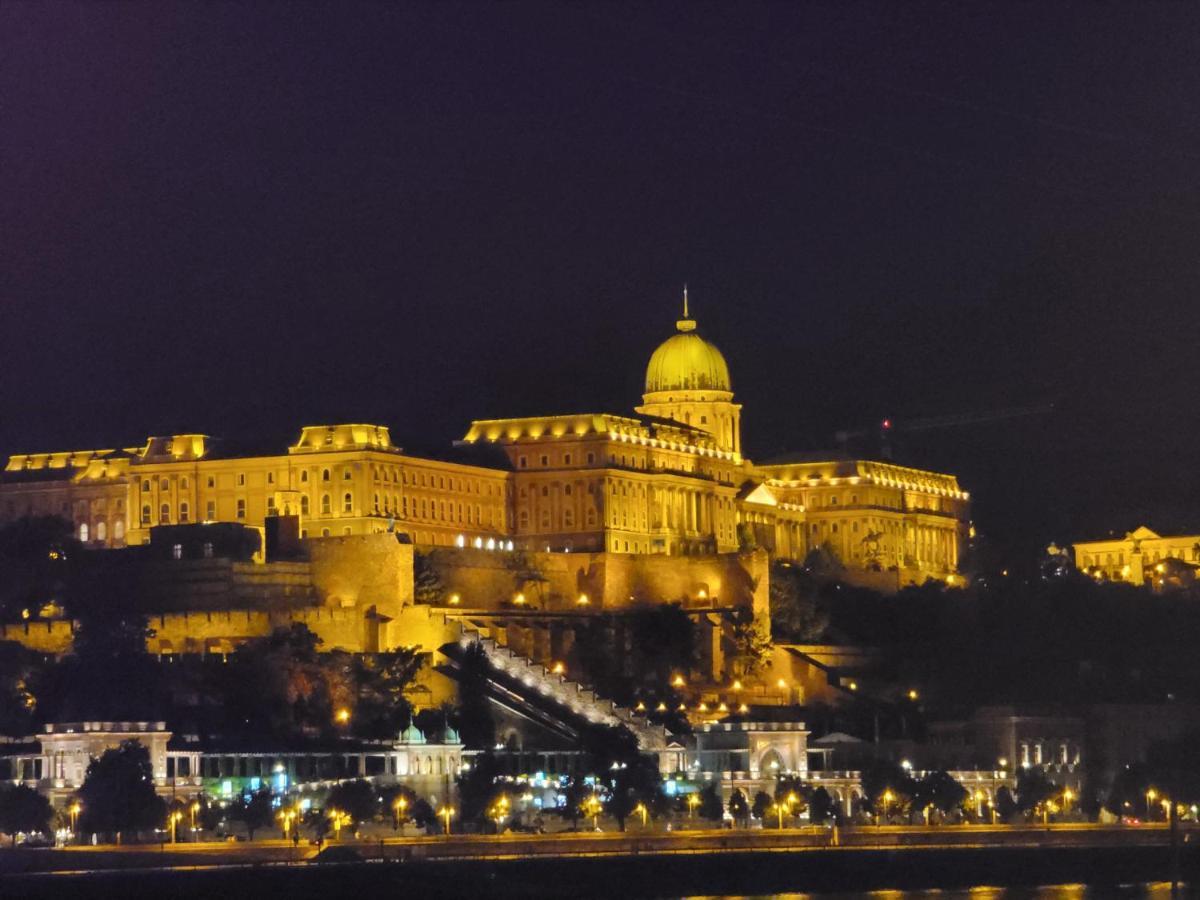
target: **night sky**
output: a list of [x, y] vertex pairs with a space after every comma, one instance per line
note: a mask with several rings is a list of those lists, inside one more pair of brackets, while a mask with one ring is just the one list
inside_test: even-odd
[[753, 458], [833, 446], [833, 432], [876, 423], [1055, 403], [1054, 412], [899, 436], [898, 459], [959, 473], [980, 531], [1014, 547], [1151, 525], [1162, 532], [1200, 526], [1200, 12], [1196, 4], [695, 5], [199, 4], [7, 3], [0, 6], [0, 452], [130, 445], [150, 434], [184, 430], [287, 442], [308, 422], [385, 422], [400, 443], [444, 443], [462, 436], [471, 418], [633, 409], [650, 351], [671, 332], [685, 280], [701, 331], [725, 351], [743, 412], [744, 445]]

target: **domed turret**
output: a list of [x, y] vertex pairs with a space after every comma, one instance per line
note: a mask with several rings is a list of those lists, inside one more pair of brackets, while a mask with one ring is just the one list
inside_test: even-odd
[[696, 332], [696, 322], [687, 316], [685, 310], [685, 316], [676, 323], [677, 333], [662, 343], [653, 353], [647, 368], [645, 382], [645, 393], [675, 390], [709, 390], [727, 392], [732, 391], [727, 363], [719, 349]]
[[689, 316], [687, 291], [685, 286], [683, 300], [683, 317], [676, 322], [677, 333], [666, 340], [654, 351], [647, 366], [643, 404], [638, 411], [644, 414], [670, 419], [709, 432], [723, 449], [740, 455], [740, 405], [734, 404], [728, 365], [719, 349], [696, 333], [696, 321]]

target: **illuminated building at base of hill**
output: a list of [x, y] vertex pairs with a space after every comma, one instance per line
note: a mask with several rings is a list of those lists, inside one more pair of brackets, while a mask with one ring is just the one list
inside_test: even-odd
[[877, 572], [884, 588], [956, 576], [968, 525], [968, 496], [953, 477], [883, 462], [827, 456], [782, 458], [757, 465], [742, 456], [741, 406], [735, 403], [727, 363], [718, 349], [699, 335], [686, 307], [675, 334], [654, 351], [647, 369], [643, 399], [635, 414], [578, 414], [475, 421], [460, 442], [435, 457], [408, 453], [393, 443], [387, 427], [369, 424], [307, 425], [289, 446], [249, 447], [199, 434], [155, 436], [136, 446], [71, 452], [25, 453], [11, 455], [0, 483], [0, 522], [34, 514], [69, 518], [79, 539], [88, 546], [121, 547], [147, 543], [151, 526], [230, 521], [260, 528], [272, 516], [299, 516], [301, 538], [314, 539], [388, 531], [405, 532], [419, 548], [443, 546], [677, 556], [722, 553], [760, 546], [773, 557], [799, 561], [818, 546], [831, 551], [850, 571]]

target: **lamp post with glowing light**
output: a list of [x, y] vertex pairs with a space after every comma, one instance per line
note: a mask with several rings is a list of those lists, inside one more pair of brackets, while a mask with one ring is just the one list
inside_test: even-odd
[[1146, 808], [1147, 820], [1152, 820], [1152, 815], [1151, 810], [1153, 801], [1158, 797], [1158, 793], [1154, 788], [1150, 788], [1145, 794], [1146, 800]]
[[696, 808], [700, 805], [701, 801], [697, 793], [691, 793], [687, 799], [687, 804], [689, 808], [689, 820], [694, 820]]
[[175, 845], [177, 838], [177, 826], [183, 815], [182, 811], [176, 810], [171, 812], [168, 818], [168, 824], [171, 834], [171, 843]]
[[74, 801], [68, 808], [68, 812], [70, 816], [71, 830], [72, 834], [74, 834], [76, 830], [78, 817], [82, 809], [82, 804], [78, 801]]
[[895, 796], [890, 789], [886, 789], [881, 796], [883, 804], [882, 819], [877, 819], [877, 825], [881, 825], [883, 820], [887, 820], [889, 805]]
[[641, 816], [643, 830], [647, 827], [648, 809], [644, 803], [639, 802], [634, 808], [633, 812]]
[[502, 794], [494, 803], [489, 813], [489, 817], [495, 821], [497, 833], [501, 831], [504, 819], [507, 817], [510, 807], [510, 802], [507, 795]]
[[586, 798], [582, 805], [584, 814], [592, 819], [593, 827], [593, 831], [598, 831], [598, 816], [602, 809], [602, 804], [597, 795], [593, 793]]
[[404, 823], [406, 816], [406, 811], [408, 803], [407, 798], [403, 795], [399, 795], [393, 803], [393, 808], [395, 829], [399, 829]]
[[454, 807], [446, 806], [439, 810], [438, 815], [444, 822], [444, 832], [446, 835], [450, 835], [451, 824], [451, 820], [455, 813]]

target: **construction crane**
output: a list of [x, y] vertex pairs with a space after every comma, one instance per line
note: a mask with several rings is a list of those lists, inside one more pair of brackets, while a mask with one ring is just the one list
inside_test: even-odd
[[1055, 408], [1054, 401], [1036, 405], [995, 410], [901, 420], [888, 417], [881, 420], [875, 428], [836, 432], [835, 437], [840, 449], [845, 452], [850, 441], [874, 435], [879, 438], [881, 455], [886, 459], [892, 459], [891, 439], [894, 435], [947, 428], [961, 427], [1010, 419], [1052, 413]]

